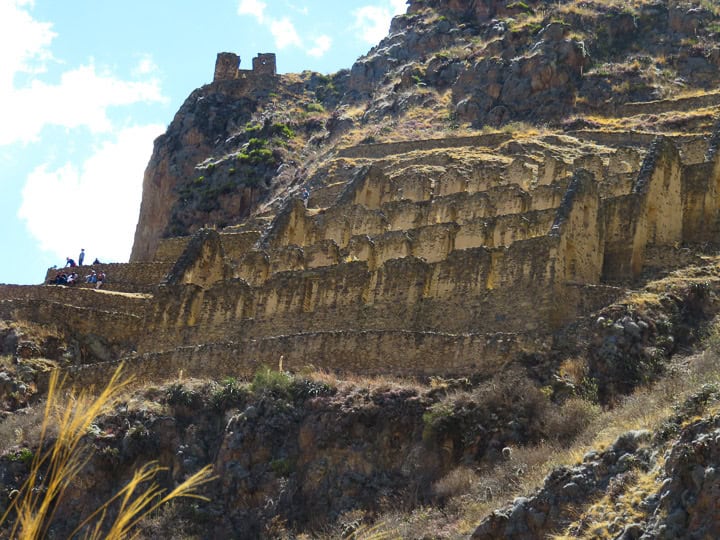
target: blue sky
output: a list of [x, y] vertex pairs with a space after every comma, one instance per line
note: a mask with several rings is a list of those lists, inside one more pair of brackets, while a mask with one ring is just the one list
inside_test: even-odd
[[190, 91], [211, 81], [217, 52], [230, 51], [242, 56], [241, 68], [251, 68], [251, 58], [259, 52], [276, 52], [279, 73], [309, 70], [329, 73], [348, 67], [386, 34], [392, 15], [405, 12], [405, 0], [215, 0], [211, 3], [194, 0], [126, 0], [120, 3], [91, 0], [0, 0], [0, 207], [0, 244], [6, 260], [0, 267], [0, 283], [41, 283], [49, 266], [63, 266], [66, 255], [75, 258], [84, 247], [89, 261], [97, 257], [104, 262], [127, 262], [140, 205], [143, 172], [152, 152], [152, 140], [163, 132]]

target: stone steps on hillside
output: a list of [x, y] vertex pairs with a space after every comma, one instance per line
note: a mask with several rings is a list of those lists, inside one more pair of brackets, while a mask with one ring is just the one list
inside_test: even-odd
[[[557, 145], [578, 144], [578, 140], [567, 137], [546, 137], [549, 146], [543, 146], [541, 155], [494, 156], [452, 161], [439, 165], [409, 164], [405, 161], [406, 155], [397, 155], [392, 163], [375, 162], [375, 166], [384, 171], [385, 176], [358, 186], [353, 186], [351, 181], [331, 207], [348, 200], [348, 190], [355, 190], [349, 197], [356, 202], [372, 208], [378, 208], [382, 203], [407, 199], [417, 201], [430, 199], [461, 192], [483, 192], [515, 184], [528, 191], [543, 185], [569, 182], [572, 171], [582, 167], [591, 171], [599, 181], [620, 174], [636, 173], [639, 169], [644, 149], [639, 151], [628, 148], [604, 149], [603, 153], [593, 152], [576, 156], [570, 152], [563, 153]], [[707, 142], [704, 143], [701, 154], [706, 150]], [[472, 154], [477, 158], [480, 154]]]
[[[254, 286], [260, 286], [274, 275], [283, 272], [301, 272], [351, 261], [365, 261], [372, 273], [389, 260], [413, 257], [433, 263], [445, 260], [454, 251], [463, 249], [507, 247], [516, 242], [544, 236], [550, 232], [568, 186], [567, 165], [559, 166], [555, 158], [547, 156], [542, 166], [551, 170], [542, 178], [553, 182], [545, 184], [526, 177], [519, 180], [535, 187], [527, 191], [512, 181], [521, 177], [527, 165], [519, 160], [512, 161], [500, 185], [492, 180], [470, 186], [467, 178], [438, 181], [427, 173], [409, 175], [402, 171], [390, 179], [376, 168], [367, 169], [365, 176], [356, 177], [331, 208], [308, 210], [297, 200], [282, 213], [261, 243], [262, 249], [252, 249], [236, 265], [236, 275]], [[573, 166], [588, 169], [602, 179], [600, 193], [612, 196], [622, 196], [631, 193], [640, 163], [639, 153], [626, 149], [618, 149], [605, 160], [595, 155], [575, 159]]]
[[282, 272], [298, 272], [336, 265], [351, 261], [366, 261], [370, 271], [374, 271], [391, 259], [414, 257], [432, 263], [444, 261], [453, 251], [479, 247], [494, 248], [508, 247], [516, 242], [547, 235], [556, 219], [557, 207], [541, 210], [533, 210], [520, 213], [480, 217], [421, 225], [416, 227], [391, 229], [376, 234], [364, 233], [351, 236], [347, 242], [342, 244], [331, 238], [326, 238], [309, 245], [288, 245], [262, 250], [250, 250], [236, 266], [236, 276], [255, 286], [261, 284], [272, 275]]
[[321, 186], [310, 191], [307, 206], [314, 209], [323, 209], [331, 206], [342, 192], [347, 184], [343, 181], [341, 182], [336, 182]]
[[646, 102], [634, 102], [626, 103], [617, 107], [613, 116], [622, 117], [628, 117], [643, 114], [659, 114], [668, 112], [679, 111], [686, 112], [711, 107], [720, 106], [720, 92], [710, 92], [705, 94], [672, 99], [658, 100]]
[[[172, 263], [168, 261], [152, 261], [154, 262], [131, 263], [108, 263], [70, 268], [48, 269], [44, 283], [49, 283], [57, 273], [63, 272], [67, 274], [74, 272], [78, 274], [80, 280], [72, 288], [94, 288], [95, 285], [85, 283], [85, 278], [93, 271], [98, 273], [102, 271], [106, 274], [106, 280], [102, 287], [106, 290], [133, 293], [152, 293], [153, 289], [160, 283], [171, 268]], [[171, 242], [175, 249], [183, 249], [187, 242]]]
[[[581, 129], [567, 132], [578, 139], [590, 140], [599, 144], [616, 147], [633, 147], [642, 152], [658, 137], [658, 133], [629, 130]], [[683, 160], [688, 164], [703, 162], [709, 143], [709, 134], [691, 134], [689, 135], [663, 135], [674, 142], [683, 156]]]
[[152, 299], [152, 295], [145, 293], [126, 293], [98, 290], [90, 288], [47, 285], [0, 285], [0, 301], [6, 302], [25, 301], [32, 303], [48, 303], [53, 302], [79, 308], [86, 308], [103, 309], [133, 313], [142, 308]]

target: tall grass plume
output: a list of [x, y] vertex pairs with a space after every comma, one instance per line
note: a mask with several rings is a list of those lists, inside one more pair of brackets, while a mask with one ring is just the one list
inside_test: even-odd
[[[5, 512], [0, 518], [0, 527], [9, 532], [9, 537], [21, 540], [33, 540], [47, 537], [57, 510], [61, 505], [68, 489], [79, 476], [92, 454], [86, 435], [93, 421], [101, 414], [109, 409], [131, 382], [132, 378], [121, 378], [122, 364], [114, 373], [105, 388], [96, 397], [88, 390], [63, 392], [63, 383], [57, 370], [51, 375], [38, 446], [30, 462], [28, 478], [16, 493]], [[173, 499], [184, 497], [208, 500], [198, 493], [198, 488], [212, 480], [210, 464], [167, 493], [153, 481], [156, 475], [165, 469], [153, 461], [137, 469], [128, 483], [106, 502], [89, 514], [70, 536], [93, 539], [120, 539], [133, 537], [132, 531], [147, 515]], [[57, 433], [52, 441], [48, 435], [51, 430]]]

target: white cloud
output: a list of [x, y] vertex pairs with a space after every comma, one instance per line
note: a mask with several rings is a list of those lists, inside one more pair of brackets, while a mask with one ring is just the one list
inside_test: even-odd
[[406, 13], [407, 9], [407, 0], [390, 0], [390, 8], [393, 15], [397, 15]]
[[259, 0], [240, 0], [237, 12], [240, 15], [250, 15], [255, 17], [259, 23], [263, 23], [265, 18], [264, 14], [267, 4]]
[[309, 8], [307, 5], [299, 6], [292, 4], [288, 4], [290, 8], [291, 9], [303, 15], [308, 15], [309, 13]]
[[108, 107], [129, 105], [140, 102], [161, 102], [165, 99], [162, 94], [157, 80], [141, 82], [122, 80], [107, 72], [98, 72], [94, 64], [89, 64], [66, 72], [62, 74], [59, 84], [51, 85], [35, 79], [27, 88], [13, 89], [7, 99], [0, 100], [0, 117], [4, 118], [0, 125], [0, 145], [21, 141], [26, 142], [36, 140], [44, 126], [49, 125], [63, 126], [69, 128], [86, 127], [95, 132], [107, 132], [113, 128], [107, 113]]
[[152, 55], [146, 54], [142, 55], [137, 65], [133, 70], [133, 76], [139, 76], [148, 75], [157, 72], [159, 68], [152, 58]]
[[368, 5], [357, 9], [352, 12], [355, 19], [354, 27], [359, 31], [359, 37], [366, 42], [374, 45], [386, 36], [393, 14], [388, 8]]
[[25, 5], [32, 5], [26, 0], [2, 0], [0, 4], [0, 49], [3, 59], [0, 65], [0, 99], [8, 99], [6, 94], [12, 87], [15, 76], [19, 73], [36, 73], [44, 71], [46, 62], [52, 57], [48, 47], [57, 34], [52, 31], [52, 24], [35, 21], [29, 13], [21, 8]]
[[22, 203], [17, 216], [25, 221], [29, 232], [39, 241], [40, 247], [57, 257], [59, 266], [63, 264], [66, 256], [76, 258], [81, 247], [85, 248], [89, 262], [98, 256], [103, 262], [109, 261], [122, 262], [128, 259], [130, 252], [141, 199], [143, 173], [153, 149], [153, 140], [166, 129], [161, 125], [147, 125], [127, 128], [118, 132], [114, 140], [105, 143], [79, 167], [69, 162], [53, 171], [46, 165], [37, 166], [28, 176], [22, 194]]
[[279, 20], [273, 20], [270, 24], [270, 30], [275, 40], [276, 47], [281, 50], [286, 48], [291, 45], [301, 47], [302, 43], [298, 34], [292, 22], [286, 17]]
[[321, 35], [314, 39], [314, 44], [315, 46], [307, 51], [308, 55], [316, 57], [321, 57], [330, 49], [332, 42], [331, 38], [326, 35]]
[[368, 5], [360, 7], [352, 12], [355, 19], [354, 27], [358, 32], [358, 37], [369, 44], [376, 44], [386, 36], [393, 16], [405, 13], [407, 9], [406, 0], [388, 0], [384, 5]]
[[[109, 72], [97, 69], [91, 59], [88, 64], [63, 72], [58, 83], [48, 84], [34, 76], [43, 71], [46, 63], [53, 56], [48, 48], [56, 34], [52, 32], [50, 24], [35, 21], [23, 7], [33, 4], [27, 0], [0, 0], [0, 49], [4, 52], [0, 67], [0, 146], [17, 142], [27, 142], [37, 140], [43, 128], [49, 124], [69, 128], [86, 127], [95, 132], [109, 131], [112, 126], [107, 114], [109, 107], [129, 105], [140, 102], [160, 102], [165, 100], [160, 89], [159, 81], [146, 78], [154, 66], [148, 56], [137, 66], [146, 80], [140, 81], [125, 81]], [[30, 74], [29, 81], [16, 81], [17, 74]]]

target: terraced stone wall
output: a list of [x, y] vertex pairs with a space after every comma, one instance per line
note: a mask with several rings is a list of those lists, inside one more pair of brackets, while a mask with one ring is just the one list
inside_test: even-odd
[[604, 231], [604, 251], [602, 276], [606, 279], [624, 279], [638, 276], [642, 270], [646, 246], [667, 246], [682, 242], [684, 225], [683, 186], [687, 184], [678, 150], [672, 142], [664, 138], [658, 138], [650, 147], [630, 194], [603, 200], [600, 214]]
[[[159, 259], [175, 257], [176, 264], [145, 303], [109, 298], [96, 305], [89, 296], [78, 297], [69, 322], [82, 332], [90, 329], [80, 315], [103, 311], [98, 320], [117, 325], [107, 333], [112, 342], [122, 342], [132, 329], [142, 336], [132, 346], [149, 360], [136, 368], [149, 377], [175, 373], [251, 373], [260, 362], [274, 366], [282, 355], [286, 367], [312, 364], [330, 369], [372, 373], [449, 373], [498, 365], [526, 339], [537, 339], [618, 294], [617, 289], [599, 284], [603, 281], [633, 279], [645, 268], [687, 259], [676, 245], [709, 237], [717, 220], [720, 168], [714, 156], [702, 164], [684, 164], [675, 143], [663, 138], [652, 143], [638, 172], [639, 152], [621, 148], [614, 154], [576, 159], [571, 178], [568, 163], [547, 153], [540, 162], [535, 158], [490, 160], [490, 172], [452, 162], [447, 167], [431, 164], [409, 165], [417, 156], [401, 160], [404, 166], [387, 175], [381, 166], [362, 167], [328, 208], [308, 210], [299, 200], [289, 202], [262, 237], [255, 229], [222, 233], [203, 229], [194, 238], [165, 240], [158, 251]], [[53, 306], [70, 302], [71, 289], [46, 296], [44, 308], [32, 308], [38, 293], [12, 292], [23, 315], [49, 321], [59, 314]], [[138, 266], [106, 270], [129, 283], [152, 277]], [[373, 150], [387, 156], [388, 146]], [[95, 377], [88, 369], [82, 377]]]
[[495, 147], [512, 139], [512, 135], [504, 133], [496, 133], [476, 136], [410, 141], [365, 144], [342, 149], [338, 153], [339, 157], [352, 158], [378, 159], [388, 156], [423, 150], [434, 150], [440, 148], [447, 148], [473, 146], [482, 146]]
[[24, 301], [30, 303], [54, 302], [65, 305], [111, 311], [120, 311], [140, 315], [144, 313], [144, 307], [149, 300], [144, 297], [136, 297], [100, 292], [87, 288], [56, 286], [0, 285], [0, 305], [9, 305], [15, 301]]
[[[381, 331], [351, 332], [347, 331], [285, 336], [235, 343], [231, 342], [207, 344], [145, 354], [125, 359], [125, 369], [134, 375], [136, 380], [159, 381], [190, 377], [251, 377], [262, 365], [277, 368], [282, 358], [283, 369], [299, 371], [308, 366], [338, 373], [357, 373], [371, 375], [415, 376], [444, 374], [449, 376], [482, 372], [490, 374], [502, 369], [508, 358], [530, 345], [522, 337], [510, 334], [497, 334], [489, 336]], [[107, 381], [118, 363], [103, 363], [66, 369], [70, 385], [101, 385]], [[42, 376], [38, 386], [47, 387], [47, 376]]]

